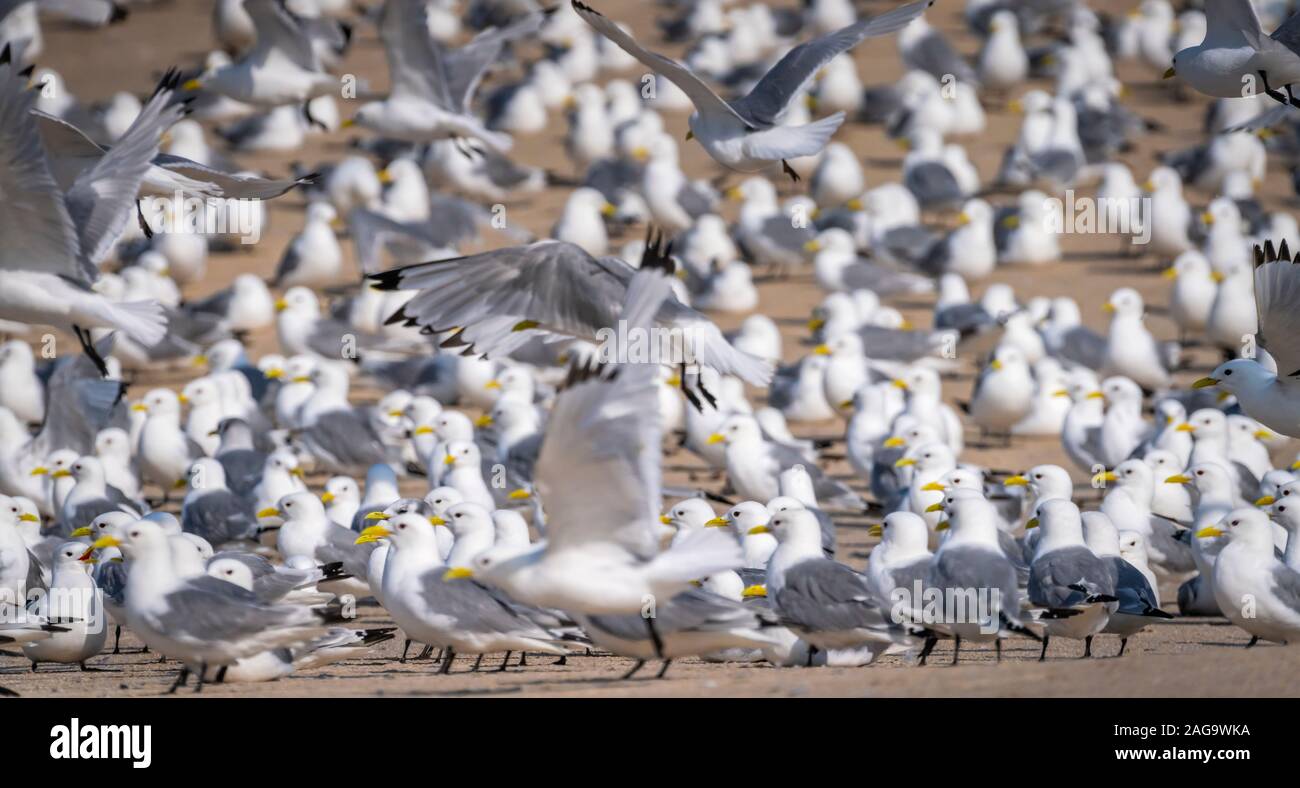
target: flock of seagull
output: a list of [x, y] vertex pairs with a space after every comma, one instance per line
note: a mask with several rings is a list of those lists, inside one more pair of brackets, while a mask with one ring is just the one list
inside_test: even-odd
[[[657, 35], [686, 54], [678, 61], [644, 48], [626, 25], [579, 0], [544, 9], [527, 0], [387, 0], [364, 9], [342, 0], [215, 0], [210, 55], [162, 74], [153, 91], [84, 104], [41, 58], [49, 17], [89, 28], [132, 23], [131, 7], [100, 0], [0, 0], [0, 334], [0, 537], [0, 643], [31, 663], [87, 666], [127, 629], [151, 652], [181, 665], [175, 683], [267, 681], [355, 658], [399, 634], [450, 673], [461, 656], [511, 669], [540, 654], [606, 653], [668, 668], [673, 659], [860, 667], [890, 654], [924, 664], [938, 643], [992, 644], [999, 660], [1007, 637], [1042, 644], [1119, 637], [1118, 656], [1137, 632], [1178, 616], [1223, 616], [1258, 640], [1300, 642], [1300, 400], [1300, 224], [1255, 198], [1264, 173], [1296, 153], [1300, 24], [1283, 2], [1146, 0], [1121, 19], [1074, 0], [967, 0], [956, 42], [927, 21], [936, 4], [810, 0], [799, 7], [730, 0], [664, 2]], [[1025, 298], [985, 277], [1006, 266], [1033, 280], [1062, 258], [1059, 209], [1079, 189], [1118, 222], [1116, 257], [1163, 271], [1177, 342], [1156, 339], [1137, 289], [1114, 290], [1104, 333], [1087, 327], [1071, 295]], [[1144, 115], [1114, 71], [1125, 60], [1151, 73], [1150, 94], [1188, 103], [1187, 86], [1210, 97], [1202, 139], [1137, 175], [1120, 157], [1162, 125]], [[260, 235], [270, 199], [303, 200], [302, 222], [273, 269], [204, 287], [225, 254]], [[810, 277], [821, 294], [795, 362], [756, 285], [762, 277]], [[877, 124], [907, 151], [895, 180], [871, 186], [842, 126]], [[1004, 105], [1023, 117], [995, 173], [980, 173], [963, 148]], [[1063, 462], [1008, 471], [978, 466], [965, 450], [1059, 439]], [[569, 193], [544, 239], [500, 221], [500, 209], [559, 185]], [[387, 93], [343, 68], [357, 34], [375, 29], [387, 57]], [[515, 139], [546, 133], [562, 117], [565, 163], [539, 168], [511, 157]], [[897, 49], [903, 77], [871, 85], [850, 51]], [[877, 542], [858, 568], [837, 547], [837, 528], [868, 518]], [[357, 136], [341, 158], [301, 165], [303, 144], [351, 127]], [[239, 168], [241, 154], [281, 152], [285, 178]], [[681, 170], [680, 145], [698, 144], [718, 167], [698, 178]], [[165, 369], [185, 384], [142, 391], [124, 382]], [[377, 604], [393, 626], [356, 628], [356, 603]], [[666, 482], [666, 455], [693, 460], [689, 484]], [[913, 326], [898, 306], [932, 302], [931, 325]], [[690, 112], [685, 142], [666, 132], [664, 116]], [[274, 334], [279, 351], [251, 357], [254, 333]], [[1189, 386], [1192, 357], [1225, 359]], [[724, 333], [709, 314], [745, 315], [738, 330]], [[951, 395], [974, 358], [979, 369], [958, 403]], [[48, 326], [76, 339], [80, 352], [62, 352]]]

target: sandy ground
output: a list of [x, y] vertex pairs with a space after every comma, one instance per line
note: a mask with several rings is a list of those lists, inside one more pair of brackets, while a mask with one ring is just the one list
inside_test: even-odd
[[[946, 668], [952, 647], [941, 644], [928, 668], [918, 669], [892, 657], [871, 668], [775, 669], [765, 665], [719, 665], [687, 660], [674, 664], [663, 681], [652, 681], [653, 665], [633, 681], [618, 681], [632, 661], [603, 655], [571, 657], [565, 667], [552, 667], [552, 657], [531, 657], [527, 668], [511, 667], [507, 673], [470, 673], [471, 659], [461, 658], [451, 676], [439, 676], [430, 662], [399, 663], [400, 640], [376, 648], [369, 658], [337, 664], [312, 674], [259, 685], [209, 687], [204, 694], [221, 695], [755, 695], [759, 696], [872, 695], [1272, 696], [1300, 694], [1300, 652], [1270, 645], [1244, 651], [1247, 635], [1221, 619], [1180, 619], [1154, 627], [1130, 641], [1125, 658], [1080, 660], [1081, 642], [1053, 642], [1046, 663], [1037, 664], [1038, 645], [1023, 639], [1010, 641], [999, 666], [982, 646], [963, 648], [961, 666]], [[100, 101], [122, 88], [144, 93], [168, 65], [195, 66], [210, 46], [210, 2], [175, 1], [136, 8], [126, 23], [93, 33], [47, 25], [47, 50], [41, 61], [62, 73], [71, 91], [83, 101]], [[1066, 235], [1062, 263], [1032, 268], [1002, 268], [975, 290], [995, 281], [1012, 283], [1020, 299], [1067, 292], [1079, 301], [1086, 323], [1098, 330], [1106, 329], [1101, 305], [1118, 286], [1137, 287], [1150, 306], [1149, 326], [1162, 338], [1174, 338], [1174, 328], [1164, 314], [1168, 283], [1157, 275], [1163, 261], [1151, 256], [1121, 256], [1114, 236]], [[47, 665], [33, 675], [22, 658], [0, 656], [0, 683], [27, 695], [152, 695], [167, 688], [178, 666], [158, 664], [127, 634], [123, 654], [91, 660], [103, 673]], [[1154, 166], [1154, 153], [1187, 146], [1199, 138], [1204, 101], [1173, 102], [1169, 84], [1137, 64], [1121, 64], [1129, 104], [1160, 126], [1123, 157], [1140, 179]], [[301, 226], [302, 198], [292, 194], [271, 204], [271, 227], [259, 244], [211, 256], [206, 280], [186, 290], [191, 298], [222, 287], [246, 270], [269, 276], [291, 235]], [[761, 309], [781, 324], [790, 361], [809, 351], [805, 321], [822, 294], [806, 274], [760, 284]], [[836, 137], [858, 151], [871, 186], [899, 178], [902, 152], [878, 128], [847, 124]], [[962, 460], [1015, 471], [1044, 461], [1070, 466], [1056, 440], [1019, 440], [1010, 448], [983, 448], [972, 432]], [[980, 137], [960, 140], [987, 180], [1021, 121], [998, 101], [988, 100], [989, 129]], [[310, 165], [344, 156], [351, 134], [314, 135], [303, 149], [291, 153], [240, 156], [241, 165], [283, 176], [294, 160]], [[508, 222], [545, 235], [567, 193], [556, 186], [519, 202], [507, 202]], [[359, 24], [354, 46], [340, 71], [355, 74], [382, 90], [388, 77], [374, 28]], [[544, 134], [515, 139], [518, 159], [564, 173], [563, 118], [556, 116]], [[856, 53], [865, 83], [887, 82], [900, 74], [895, 43], [887, 40], [861, 46]], [[860, 567], [875, 540], [867, 534], [865, 517], [839, 518], [840, 558]], [[632, 26], [643, 40], [652, 40], [654, 5], [632, 0], [604, 0], [601, 11]], [[1276, 158], [1259, 193], [1271, 210], [1292, 206], [1286, 168]], [[929, 21], [954, 34], [959, 48], [970, 54], [978, 44], [961, 29], [959, 5], [952, 2], [929, 11]], [[959, 348], [963, 371], [945, 383], [948, 400], [967, 399], [981, 348]], [[699, 460], [676, 453], [666, 459], [668, 484], [694, 481], [717, 490], [719, 482], [690, 472]], [[153, 385], [179, 386], [194, 373], [190, 370], [157, 370], [133, 380], [134, 397]], [[696, 176], [717, 174], [717, 169], [697, 145], [682, 146], [683, 168]], [[842, 437], [842, 422], [794, 424], [799, 436]], [[928, 299], [895, 303], [920, 326], [931, 322]], [[1197, 377], [1214, 356], [1196, 351], [1181, 380]], [[362, 607], [360, 626], [382, 626], [388, 621], [379, 607]], [[273, 330], [252, 337], [254, 354], [276, 349]], [[669, 130], [680, 136], [686, 129], [685, 114], [665, 115]], [[1115, 638], [1100, 638], [1095, 653], [1107, 658], [1119, 648]], [[845, 463], [833, 459], [828, 467], [860, 489]], [[1136, 4], [1106, 1], [1093, 6], [1122, 14]], [[744, 315], [716, 315], [724, 329], [737, 326]], [[499, 654], [484, 660], [484, 671], [498, 667]], [[413, 479], [406, 489], [422, 493], [422, 482]], [[488, 236], [485, 248], [507, 242]], [[362, 388], [358, 396], [371, 399], [375, 392]], [[353, 110], [345, 100], [340, 106], [345, 117]], [[1190, 193], [1200, 205], [1209, 195]]]

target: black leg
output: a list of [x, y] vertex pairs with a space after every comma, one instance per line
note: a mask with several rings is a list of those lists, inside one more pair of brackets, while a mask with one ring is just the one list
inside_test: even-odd
[[19, 697], [19, 693], [4, 687], [0, 685], [0, 697]]
[[1122, 657], [1124, 653], [1126, 646], [1128, 638], [1124, 636], [1121, 640], [1121, 647], [1116, 657]]
[[797, 172], [793, 170], [786, 160], [782, 159], [782, 164], [783, 172], [791, 178], [793, 182], [798, 183], [801, 179]]
[[627, 680], [632, 678], [645, 664], [645, 660], [638, 660], [633, 667], [620, 678], [623, 680]]
[[146, 238], [153, 238], [153, 231], [144, 216], [140, 202], [136, 201], [138, 223], [141, 230], [144, 234]]
[[200, 663], [199, 670], [198, 670], [195, 694], [200, 694], [204, 686], [207, 667], [207, 663]]
[[672, 659], [665, 659], [661, 668], [656, 675], [656, 679], [663, 679], [669, 668], [672, 663]]
[[1271, 88], [1269, 85], [1266, 71], [1259, 69], [1258, 73], [1263, 83], [1265, 94], [1276, 101], [1283, 104], [1289, 104], [1287, 97], [1280, 91]]
[[90, 334], [90, 331], [79, 326], [73, 325], [74, 334], [83, 348], [83, 351], [95, 366], [101, 377], [107, 378], [109, 374], [106, 362], [96, 349]]
[[416, 661], [428, 659], [433, 655], [433, 647], [430, 645], [425, 645], [415, 659]]
[[120, 654], [120, 641], [122, 628], [121, 625], [117, 625], [115, 629], [115, 642], [114, 649], [112, 653], [114, 655]]
[[175, 682], [171, 687], [166, 694], [175, 694], [180, 688], [184, 686], [188, 679], [189, 674], [189, 670], [188, 666], [183, 664], [179, 674]]
[[1048, 647], [1050, 636], [1045, 634], [1042, 640], [1042, 648], [1040, 653], [1039, 662], [1045, 661], [1046, 654]]
[[38, 662], [33, 660], [31, 663], [31, 672], [34, 673], [38, 672]]
[[481, 665], [484, 656], [481, 652], [477, 657], [472, 667], [471, 672], [477, 672]]
[[507, 669], [509, 662], [513, 652], [511, 651], [507, 651], [503, 660], [499, 667], [498, 666], [497, 672], [503, 672]]
[[407, 656], [408, 651], [411, 644], [411, 639], [407, 638], [405, 641], [403, 651], [401, 656], [399, 660], [399, 664], [405, 664]]
[[957, 665], [959, 656], [960, 642], [960, 637], [954, 637], [954, 651], [951, 664], [953, 666]]
[[995, 638], [995, 661], [1000, 664], [1002, 657], [1002, 653], [1001, 638]]
[[1093, 638], [1092, 634], [1085, 638], [1085, 650], [1083, 658], [1091, 658], [1091, 645]]
[[450, 673], [451, 667], [455, 657], [455, 651], [449, 647], [446, 648], [442, 666], [439, 670], [439, 674], [445, 675]]
[[556, 666], [562, 666], [567, 665], [567, 654], [561, 656], [552, 664]]
[[1251, 640], [1250, 640], [1246, 646], [1246, 648], [1250, 648], [1255, 646], [1259, 640], [1259, 636], [1252, 636]]
[[228, 668], [228, 665], [223, 665], [219, 670], [216, 675], [215, 680], [216, 683], [221, 684], [225, 682]]
[[926, 660], [939, 640], [934, 635], [926, 638], [919, 660], [919, 666], [926, 666]]

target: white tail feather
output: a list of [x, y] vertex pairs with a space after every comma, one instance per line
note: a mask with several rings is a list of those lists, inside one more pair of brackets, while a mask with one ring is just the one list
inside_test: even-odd
[[115, 328], [119, 329], [136, 342], [146, 347], [152, 347], [163, 339], [167, 330], [167, 318], [163, 308], [157, 301], [136, 301], [138, 302], [112, 303], [109, 310], [109, 317]]

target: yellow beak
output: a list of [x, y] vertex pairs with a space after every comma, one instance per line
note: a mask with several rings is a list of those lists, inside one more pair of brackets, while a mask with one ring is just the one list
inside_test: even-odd
[[49, 473], [48, 468], [42, 466], [31, 469], [30, 476], [40, 476], [45, 475]]
[[894, 463], [894, 467], [904, 467], [911, 466], [916, 464], [914, 459], [910, 458], [901, 458]]
[[282, 517], [280, 510], [276, 507], [267, 507], [257, 512], [256, 517], [260, 519], [271, 517]]
[[668, 525], [672, 523], [672, 519], [668, 514], [663, 514], [659, 516], [659, 521], [663, 524]]
[[928, 506], [924, 511], [927, 513], [935, 512], [939, 512], [943, 510], [943, 505], [941, 502], [937, 502]]
[[1270, 505], [1274, 503], [1276, 499], [1270, 495], [1265, 495], [1255, 500], [1254, 505], [1261, 507]]
[[1214, 526], [1208, 526], [1196, 532], [1195, 536], [1198, 538], [1204, 538], [1223, 536], [1226, 532]]
[[283, 311], [287, 308], [288, 304], [285, 299], [281, 298], [282, 299], [277, 299], [274, 303], [274, 307], [276, 311]]
[[92, 535], [93, 533], [92, 529], [88, 526], [84, 526], [74, 530], [70, 535], [71, 538], [87, 537]]
[[1185, 432], [1194, 433], [1196, 428], [1189, 423], [1184, 422], [1175, 427], [1175, 431], [1181, 432]]
[[445, 519], [436, 515], [434, 515], [429, 518], [430, 523], [435, 526], [446, 526], [448, 527]]
[[445, 572], [441, 578], [445, 581], [449, 581], [457, 579], [473, 578], [473, 571], [466, 567], [452, 567]]
[[362, 544], [375, 542], [382, 538], [392, 535], [392, 531], [381, 525], [373, 525], [364, 529], [354, 542], [356, 544]]
[[1025, 477], [1020, 475], [1016, 475], [1008, 478], [1003, 483], [1003, 487], [1022, 486], [1029, 486], [1029, 480]]
[[904, 446], [906, 444], [905, 440], [897, 436], [893, 436], [885, 440], [882, 445], [887, 448], [895, 448]]
[[742, 592], [742, 598], [767, 597], [767, 591], [765, 585], [757, 584], [746, 587]]
[[491, 414], [482, 414], [475, 422], [476, 427], [485, 427], [490, 426], [494, 423]]
[[1030, 529], [1037, 528], [1040, 524], [1039, 519], [1035, 517], [1030, 519], [1025, 526], [1026, 529]]
[[1112, 471], [1107, 471], [1100, 474], [1096, 478], [1109, 482], [1117, 481], [1117, 475]]
[[1191, 387], [1195, 389], [1205, 388], [1214, 386], [1220, 383], [1218, 379], [1211, 377], [1204, 377], [1194, 382]]
[[1176, 74], [1174, 67], [1170, 66], [1162, 75], [1162, 79], [1168, 79], [1173, 78]]
[[754, 526], [747, 531], [747, 535], [755, 535], [767, 533], [771, 533], [770, 529], [764, 524]]
[[200, 89], [202, 86], [202, 81], [198, 78], [192, 78], [181, 85], [182, 89], [188, 91], [192, 91]]
[[949, 530], [950, 524], [948, 520], [943, 520], [936, 524], [935, 529], [936, 532]]
[[494, 379], [488, 382], [484, 385], [485, 389], [501, 389], [501, 385], [499, 381]]
[[426, 425], [421, 425], [416, 427], [412, 434], [418, 435], [431, 434], [435, 432], [432, 426]]
[[365, 515], [363, 519], [367, 521], [380, 521], [389, 519], [390, 515], [382, 511], [374, 511]]
[[803, 245], [803, 249], [807, 252], [812, 253], [817, 253], [822, 249], [822, 245], [818, 240], [814, 239], [807, 242]]
[[326, 491], [321, 495], [320, 499], [323, 503], [327, 504], [333, 502], [335, 499], [335, 495], [331, 492]]
[[726, 518], [718, 516], [706, 521], [705, 526], [708, 527], [729, 527], [729, 522]]
[[523, 500], [531, 497], [531, 492], [525, 489], [520, 488], [512, 491], [507, 495], [510, 500]]
[[454, 465], [456, 460], [453, 455], [448, 454], [444, 458], [444, 465]]
[[947, 488], [942, 484], [936, 481], [924, 485], [921, 489], [924, 491], [943, 491]]
[[868, 531], [871, 536], [879, 538], [883, 535], [883, 528], [881, 524], [874, 524], [869, 527]]
[[815, 347], [813, 351], [814, 355], [830, 355], [831, 353], [830, 347], [824, 344], [820, 344]]
[[1178, 484], [1190, 484], [1193, 480], [1189, 477], [1178, 473], [1177, 475], [1173, 475], [1165, 479], [1165, 483]]
[[51, 474], [53, 478], [66, 478], [72, 476], [71, 472], [66, 469], [61, 468], [55, 471]]
[[706, 443], [710, 445], [725, 442], [725, 436], [720, 433], [711, 433], [706, 440]]

